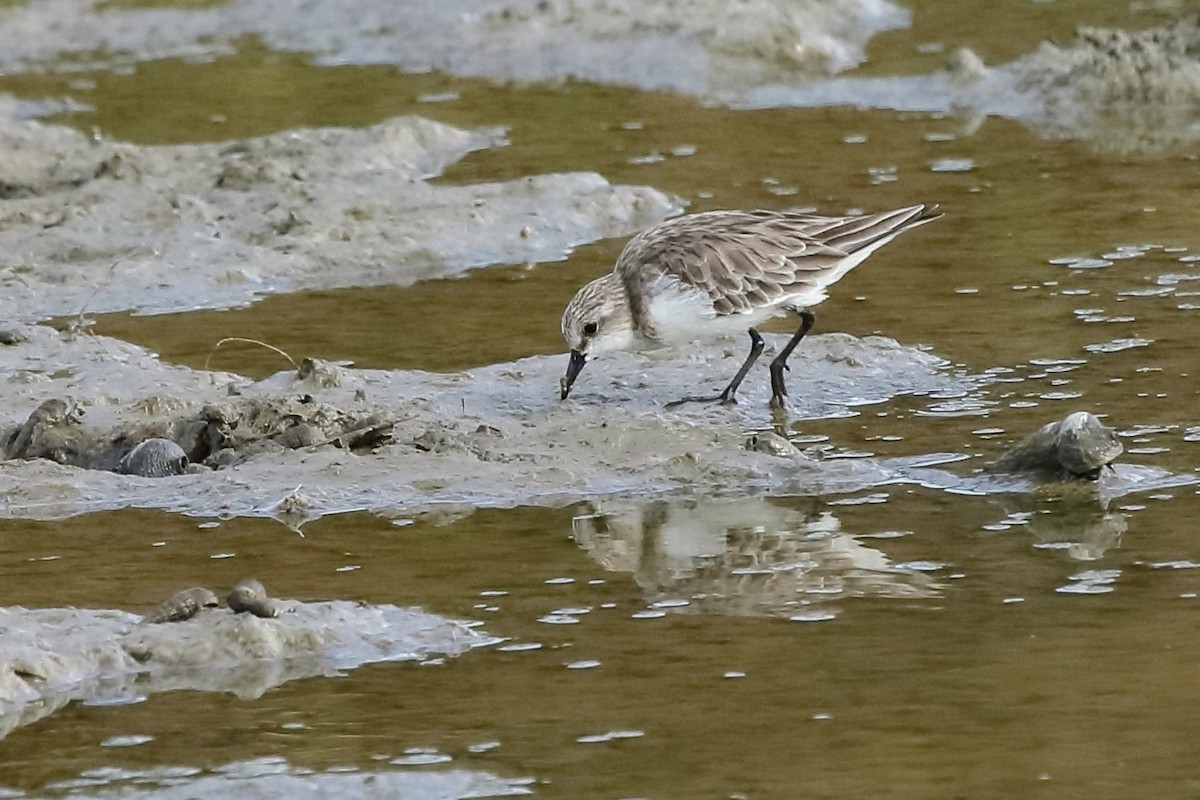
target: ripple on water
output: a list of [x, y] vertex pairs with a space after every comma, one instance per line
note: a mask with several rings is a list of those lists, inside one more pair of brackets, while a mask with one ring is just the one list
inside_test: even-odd
[[632, 619], [658, 619], [666, 616], [666, 612], [661, 610], [648, 610], [650, 609], [635, 612], [630, 615]]
[[916, 412], [916, 416], [943, 417], [953, 417], [982, 416], [988, 414], [995, 404], [981, 399], [964, 397], [959, 399], [936, 403]]
[[133, 734], [114, 736], [106, 739], [100, 743], [100, 747], [130, 747], [137, 746], [148, 743], [154, 740], [154, 736], [146, 735]]
[[1146, 288], [1134, 289], [1118, 292], [1118, 297], [1157, 297], [1171, 294], [1174, 290], [1172, 286], [1162, 286]]
[[453, 760], [452, 756], [432, 748], [409, 748], [404, 751], [404, 754], [389, 761], [390, 764], [398, 766], [421, 766], [448, 763]]
[[1159, 286], [1173, 286], [1186, 281], [1200, 280], [1200, 273], [1165, 273], [1158, 276], [1155, 281]]
[[1124, 438], [1131, 438], [1156, 434], [1169, 433], [1178, 426], [1171, 425], [1138, 424], [1125, 429], [1117, 431], [1117, 435]]
[[833, 506], [850, 506], [861, 505], [882, 504], [888, 502], [890, 495], [886, 492], [879, 492], [855, 497], [840, 498], [827, 501], [827, 504]]
[[628, 730], [614, 730], [603, 733], [580, 736], [575, 740], [579, 743], [589, 744], [610, 742], [625, 739], [638, 738], [645, 735], [644, 731], [638, 730], [630, 729]]
[[943, 569], [946, 565], [943, 563], [924, 560], [915, 560], [911, 561], [894, 563], [894, 568], [901, 570], [921, 572], [930, 572]]
[[1064, 256], [1049, 259], [1048, 262], [1053, 265], [1058, 265], [1065, 266], [1071, 269], [1098, 269], [1112, 266], [1113, 262], [1107, 259], [1082, 256]]
[[930, 170], [935, 173], [956, 172], [967, 172], [975, 169], [975, 163], [974, 159], [965, 157], [959, 158], [943, 158], [933, 161], [930, 165]]
[[1114, 589], [1113, 585], [1121, 573], [1120, 569], [1099, 569], [1097, 570], [1088, 570], [1074, 574], [1068, 578], [1071, 583], [1058, 587], [1055, 592], [1066, 594], [1084, 594], [1089, 595], [1111, 593]]
[[593, 659], [585, 659], [566, 663], [565, 668], [572, 670], [580, 670], [597, 668], [601, 665], [601, 661]]
[[1083, 349], [1089, 352], [1096, 353], [1113, 353], [1136, 348], [1149, 346], [1155, 340], [1135, 337], [1113, 339], [1107, 342], [1084, 345]]

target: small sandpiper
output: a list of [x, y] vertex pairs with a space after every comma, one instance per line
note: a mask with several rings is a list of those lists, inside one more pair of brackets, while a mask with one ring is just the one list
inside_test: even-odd
[[693, 214], [666, 221], [635, 236], [623, 249], [612, 272], [583, 286], [566, 307], [560, 326], [571, 353], [568, 368], [561, 382], [561, 398], [566, 400], [579, 373], [592, 355], [613, 351], [650, 349], [721, 337], [748, 329], [752, 347], [730, 383], [716, 397], [686, 397], [668, 406], [693, 401], [736, 402], [736, 391], [765, 346], [756, 326], [773, 317], [797, 312], [802, 324], [770, 365], [772, 406], [782, 409], [787, 392], [782, 375], [788, 358], [816, 319], [808, 308], [828, 298], [827, 288], [900, 233], [940, 217], [935, 207], [916, 205], [881, 213], [831, 217], [789, 212], [728, 210]]

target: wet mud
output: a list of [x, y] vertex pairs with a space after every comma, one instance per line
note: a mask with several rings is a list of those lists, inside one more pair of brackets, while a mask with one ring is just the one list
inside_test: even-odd
[[[168, 57], [210, 58], [233, 54], [237, 37], [255, 34], [272, 49], [313, 53], [321, 64], [393, 64], [412, 71], [439, 69], [455, 75], [526, 81], [582, 80], [647, 89], [668, 89], [740, 106], [763, 107], [843, 104], [895, 109], [1003, 115], [1020, 119], [1047, 135], [1088, 140], [1101, 150], [1144, 153], [1183, 146], [1195, 139], [1196, 103], [1200, 93], [1200, 18], [1192, 12], [1173, 22], [1135, 31], [1082, 27], [1071, 41], [1044, 44], [1005, 64], [988, 65], [972, 51], [944, 42], [949, 54], [946, 70], [913, 77], [833, 77], [862, 63], [865, 45], [874, 35], [910, 25], [910, 12], [884, 0], [789, 3], [766, 0], [731, 7], [711, 0], [686, 0], [650, 5], [631, 2], [500, 2], [481, 9], [463, 3], [408, 3], [401, 5], [359, 0], [352, 9], [297, 4], [296, 0], [226, 2], [211, 8], [116, 8], [96, 0], [58, 0], [54, 3], [25, 3], [0, 12], [0, 35], [13, 44], [0, 58], [0, 64], [19, 69], [39, 68], [68, 54], [94, 68]], [[53, 19], [55, 36], [40, 34]]]
[[[8, 409], [34, 408], [27, 419], [10, 416], [4, 439], [10, 458], [0, 464], [0, 491], [8, 517], [56, 518], [110, 507], [162, 508], [198, 516], [271, 516], [295, 529], [324, 514], [361, 510], [409, 515], [454, 506], [562, 505], [584, 497], [653, 497], [662, 493], [784, 491], [799, 494], [848, 492], [872, 485], [907, 481], [948, 488], [1000, 491], [1074, 475], [1095, 476], [1121, 452], [1110, 430], [1084, 411], [1053, 424], [996, 461], [989, 475], [962, 477], [927, 469], [958, 455], [940, 454], [893, 459], [823, 459], [803, 452], [774, 427], [764, 370], [753, 370], [737, 407], [703, 404], [667, 410], [667, 403], [706, 383], [719, 384], [739, 354], [723, 345], [696, 348], [685, 357], [669, 351], [598, 358], [568, 401], [557, 399], [563, 357], [539, 356], [454, 374], [359, 370], [319, 362], [260, 381], [164, 364], [139, 347], [103, 337], [63, 334], [43, 325], [23, 328], [24, 343], [0, 349], [0, 365], [11, 378], [2, 387]], [[817, 419], [904, 395], [930, 396], [932, 402], [966, 395], [984, 385], [932, 355], [885, 338], [826, 334], [810, 338], [796, 355], [795, 374], [804, 377], [788, 412], [794, 420]], [[169, 440], [185, 453], [190, 467], [162, 478], [116, 473], [147, 440]], [[1116, 495], [1135, 488], [1111, 478]], [[779, 348], [786, 338], [771, 336], [768, 347]]]
[[[908, 25], [909, 12], [885, 0], [846, 0], [842, 2], [754, 0], [733, 6], [712, 0], [677, 0], [649, 5], [631, 0], [602, 2], [508, 0], [481, 5], [464, 1], [391, 3], [368, 0], [330, 6], [275, 0], [266, 3], [228, 2], [209, 9], [115, 8], [90, 0], [58, 0], [53, 9], [21, 5], [0, 16], [0, 31], [14, 43], [0, 58], [0, 65], [27, 67], [74, 53], [109, 64], [165, 57], [209, 57], [233, 52], [236, 37], [255, 34], [272, 50], [313, 52], [322, 63], [390, 63], [411, 71], [441, 69], [455, 74], [527, 81], [573, 79], [710, 94], [737, 89], [779, 76], [825, 74], [853, 67], [863, 59], [863, 46], [875, 33]], [[53, 38], [38, 34], [48, 15], [58, 21]]]
[[0, 610], [0, 736], [53, 713], [71, 701], [110, 705], [138, 702], [150, 693], [183, 689], [231, 693], [242, 698], [257, 698], [271, 688], [299, 678], [331, 675], [369, 663], [406, 660], [423, 661], [458, 655], [474, 647], [494, 644], [497, 640], [464, 624], [418, 610], [345, 601], [288, 602], [286, 612], [270, 617], [212, 607], [192, 589], [141, 615], [118, 609], [26, 608], [15, 606]]
[[[390, 767], [358, 771], [337, 770], [317, 771], [290, 763], [282, 757], [270, 757], [227, 763], [203, 770], [188, 766], [109, 770], [102, 776], [84, 775], [55, 789], [73, 788], [72, 797], [100, 796], [122, 800], [190, 800], [196, 797], [253, 797], [262, 800], [320, 800], [342, 798], [402, 797], [423, 800], [464, 800], [475, 798], [530, 796], [530, 779], [521, 777], [505, 779], [486, 772], [463, 769], [449, 769], [432, 772], [419, 767], [449, 760], [446, 754], [424, 752], [398, 756]], [[87, 791], [96, 786], [96, 795]]]
[[[237, 375], [166, 365], [140, 347], [104, 337], [59, 332], [46, 326], [25, 326], [23, 343], [0, 349], [0, 368], [11, 377], [0, 388], [7, 396], [3, 438], [14, 457], [0, 464], [0, 495], [6, 499], [4, 515], [55, 518], [103, 508], [155, 507], [201, 516], [275, 516], [293, 527], [325, 514], [361, 509], [409, 514], [450, 506], [562, 505], [582, 496], [648, 496], [675, 491], [743, 491], [785, 485], [803, 493], [871, 483], [887, 473], [864, 461], [817, 461], [807, 457], [789, 458], [747, 447], [747, 434], [772, 429], [766, 369], [752, 371], [736, 408], [704, 404], [668, 411], [665, 404], [708, 383], [720, 384], [735, 365], [741, 348], [717, 344], [682, 353], [622, 354], [596, 360], [567, 402], [557, 398], [565, 357], [538, 356], [454, 374], [361, 370], [320, 363], [255, 382]], [[815, 336], [795, 355], [796, 397], [789, 412], [799, 420], [843, 414], [848, 406], [882, 402], [901, 394], [959, 396], [976, 384], [935, 356], [882, 337]], [[185, 474], [156, 478], [117, 474], [111, 470], [147, 439], [173, 440], [190, 460]], [[781, 347], [787, 337], [769, 336], [769, 348]]]
[[1026, 123], [1044, 136], [1088, 141], [1096, 150], [1121, 154], [1143, 154], [1177, 150], [1196, 141], [1197, 103], [1200, 98], [1200, 16], [1192, 12], [1175, 22], [1138, 31], [1084, 27], [1071, 40], [1061, 43], [1045, 42], [1026, 55], [1007, 63], [989, 66], [969, 48], [956, 48], [948, 55], [944, 71], [913, 77], [840, 77], [806, 86], [783, 82], [753, 89], [737, 104], [755, 108], [852, 104], [899, 110], [952, 113], [963, 119], [966, 130], [981, 123], [987, 115], [1010, 117]]
[[596, 173], [534, 175], [511, 182], [453, 186], [432, 184], [427, 180], [472, 151], [504, 144], [500, 130], [467, 131], [416, 117], [395, 118], [365, 129], [296, 130], [256, 139], [211, 144], [152, 147], [93, 140], [69, 129], [18, 118], [11, 103], [0, 102], [0, 247], [11, 255], [0, 269], [0, 319], [27, 321], [111, 310], [136, 310], [143, 313], [243, 305], [264, 294], [315, 288], [408, 284], [485, 265], [560, 260], [576, 245], [600, 238], [631, 234], [679, 210], [677, 201], [647, 187], [612, 186]]

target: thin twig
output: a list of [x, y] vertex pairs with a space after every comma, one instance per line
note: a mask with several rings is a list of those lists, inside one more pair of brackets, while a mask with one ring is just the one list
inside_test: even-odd
[[218, 348], [224, 344], [230, 342], [238, 342], [259, 345], [276, 353], [281, 355], [289, 361], [294, 369], [298, 369], [298, 366], [291, 356], [283, 350], [277, 347], [256, 339], [239, 337], [226, 337], [216, 342], [206, 358], [204, 365], [204, 369], [208, 371], [211, 358]]

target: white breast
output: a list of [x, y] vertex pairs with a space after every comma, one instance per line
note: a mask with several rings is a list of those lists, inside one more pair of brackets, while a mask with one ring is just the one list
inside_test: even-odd
[[715, 311], [711, 300], [706, 293], [672, 276], [666, 275], [649, 285], [646, 308], [652, 330], [648, 332], [653, 340], [666, 345], [676, 345], [698, 340], [706, 340], [745, 333], [747, 329], [784, 312], [780, 307], [769, 307], [750, 313], [719, 316]]

